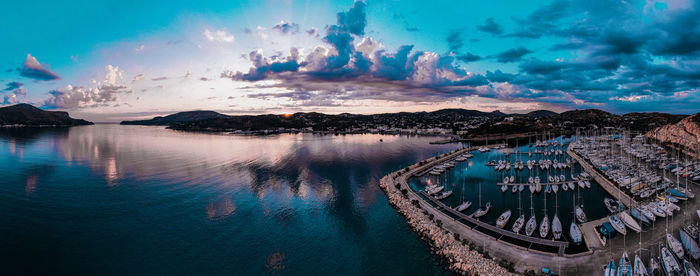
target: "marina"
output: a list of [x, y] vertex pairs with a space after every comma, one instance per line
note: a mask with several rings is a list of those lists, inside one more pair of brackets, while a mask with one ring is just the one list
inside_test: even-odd
[[[660, 245], [676, 248], [699, 254], [697, 242], [679, 228], [688, 229], [688, 225], [697, 221], [696, 211], [698, 207], [690, 188], [684, 181], [670, 181], [654, 195], [642, 198], [641, 193], [631, 189], [641, 184], [624, 186], [593, 162], [582, 148], [579, 140], [586, 141], [583, 136], [569, 138], [557, 137], [559, 146], [554, 146], [551, 139], [547, 147], [561, 147], [561, 154], [548, 155], [565, 161], [555, 169], [530, 165], [521, 170], [518, 164], [527, 162], [525, 156], [542, 160], [544, 155], [523, 154], [530, 145], [512, 150], [507, 154], [500, 152], [503, 146], [462, 148], [447, 155], [420, 163], [403, 171], [396, 180], [399, 187], [406, 187], [420, 202], [422, 208], [440, 218], [444, 228], [481, 243], [493, 256], [515, 261], [515, 271], [548, 269], [561, 274], [583, 273], [602, 274], [614, 263], [616, 271], [629, 268], [630, 272], [657, 264], [664, 266]], [[439, 198], [423, 190], [423, 187], [444, 187], [463, 195], [458, 197]], [[688, 262], [688, 269], [694, 269], [696, 259], [685, 260], [690, 253], [681, 256], [679, 264]], [[479, 210], [470, 212], [459, 207], [466, 202]], [[673, 247], [668, 246], [668, 240], [678, 240]], [[644, 179], [654, 181], [653, 175], [648, 173]], [[494, 163], [504, 169], [491, 169]], [[529, 213], [523, 204], [529, 202]], [[692, 210], [691, 218], [684, 210]], [[618, 143], [622, 138], [610, 140]], [[486, 206], [486, 213], [479, 213]], [[653, 214], [662, 212], [663, 217]], [[562, 176], [557, 180], [552, 175]], [[681, 253], [672, 253], [676, 258]], [[468, 153], [471, 158], [463, 158]], [[458, 157], [463, 161], [454, 161]]]

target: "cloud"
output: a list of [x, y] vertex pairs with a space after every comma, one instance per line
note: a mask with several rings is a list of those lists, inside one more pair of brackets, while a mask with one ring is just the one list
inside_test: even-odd
[[299, 25], [295, 23], [291, 22], [286, 22], [283, 20], [273, 26], [272, 29], [275, 30], [279, 31], [284, 34], [290, 34], [288, 33], [294, 34], [299, 32]]
[[13, 81], [6, 84], [6, 89], [5, 87], [4, 91], [9, 91], [22, 87], [23, 85], [22, 83], [16, 82]]
[[483, 32], [488, 33], [494, 35], [499, 35], [503, 33], [503, 29], [499, 24], [495, 22], [494, 18], [490, 18], [486, 19], [484, 23], [480, 25], [477, 25], [477, 29]]
[[463, 45], [464, 44], [461, 35], [461, 30], [451, 30], [446, 39], [448, 43], [448, 48], [453, 52], [459, 52]]
[[495, 56], [495, 57], [498, 62], [505, 63], [513, 62], [518, 61], [524, 56], [530, 53], [532, 53], [533, 52], [529, 50], [521, 46], [521, 47], [510, 49], [500, 53]]
[[141, 73], [142, 74], [138, 74], [133, 77], [132, 83], [140, 80], [144, 78], [145, 76], [145, 74]]
[[204, 30], [203, 34], [208, 41], [215, 42], [221, 42], [232, 43], [235, 41], [235, 37], [231, 34], [228, 33], [225, 29], [221, 29], [213, 31], [210, 31], [208, 28]]
[[88, 87], [68, 85], [63, 89], [56, 89], [49, 92], [52, 97], [44, 101], [43, 107], [49, 109], [76, 109], [85, 107], [106, 106], [118, 99], [117, 95], [120, 93], [127, 93], [132, 91], [124, 83], [124, 74], [119, 68], [108, 64], [105, 68], [106, 72], [103, 81], [93, 81], [94, 87]]
[[365, 11], [366, 5], [363, 1], [356, 1], [351, 9], [346, 12], [339, 12], [337, 15], [338, 26], [341, 31], [345, 31], [355, 35], [364, 35], [364, 29], [367, 23]]
[[307, 34], [313, 37], [319, 37], [318, 29], [316, 27], [312, 27], [312, 28], [306, 31]]
[[482, 57], [475, 55], [471, 53], [467, 52], [466, 54], [463, 54], [456, 56], [456, 60], [457, 59], [466, 63], [471, 62], [478, 61], [482, 59]]
[[161, 76], [163, 77], [158, 77], [150, 79], [153, 81], [161, 81], [166, 80], [169, 78], [165, 76]]
[[61, 78], [49, 69], [49, 66], [44, 64], [40, 64], [38, 60], [30, 54], [27, 54], [27, 57], [22, 67], [17, 69], [19, 71], [20, 75], [25, 77], [43, 81], [52, 80], [57, 80]]

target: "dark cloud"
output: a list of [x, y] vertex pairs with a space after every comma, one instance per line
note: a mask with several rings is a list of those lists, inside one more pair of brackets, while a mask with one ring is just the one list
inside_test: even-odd
[[272, 29], [275, 30], [279, 31], [284, 34], [290, 34], [288, 33], [294, 34], [299, 32], [299, 25], [295, 23], [291, 22], [289, 22], [281, 21], [273, 26]]
[[15, 81], [14, 81], [6, 84], [6, 89], [5, 87], [4, 91], [10, 91], [19, 88], [23, 86], [23, 84]]
[[471, 53], [467, 52], [468, 53], [456, 56], [457, 59], [466, 63], [471, 62], [478, 61], [482, 59], [482, 57], [475, 55]]
[[364, 35], [364, 29], [367, 23], [365, 11], [366, 5], [363, 1], [356, 1], [351, 9], [346, 12], [339, 12], [337, 15], [338, 27], [341, 31], [356, 35]]
[[37, 59], [29, 54], [27, 54], [27, 57], [21, 68], [17, 68], [21, 76], [38, 80], [46, 81], [51, 80], [57, 80], [61, 78], [49, 69], [48, 65], [40, 64]]
[[463, 40], [461, 36], [461, 30], [451, 30], [446, 39], [448, 43], [448, 47], [450, 51], [455, 52], [455, 53], [460, 51], [464, 44]]
[[317, 37], [319, 36], [318, 29], [314, 27], [313, 27], [305, 32], [307, 33], [307, 34], [313, 37]]
[[488, 18], [483, 24], [479, 25], [477, 25], [477, 29], [483, 32], [488, 33], [494, 35], [499, 35], [503, 33], [503, 29], [499, 24], [495, 22], [494, 18]]
[[158, 77], [150, 79], [153, 81], [161, 81], [166, 80], [169, 78], [165, 76], [161, 76], [163, 77]]
[[500, 53], [495, 56], [496, 60], [499, 62], [504, 63], [515, 62], [521, 60], [523, 56], [527, 55], [528, 54], [533, 52], [529, 50], [521, 46], [521, 47], [510, 49], [506, 51]]

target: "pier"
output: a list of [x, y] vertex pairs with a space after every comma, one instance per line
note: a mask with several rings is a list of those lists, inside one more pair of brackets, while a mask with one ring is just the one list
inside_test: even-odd
[[511, 231], [506, 230], [487, 223], [482, 222], [472, 216], [457, 211], [431, 196], [424, 191], [420, 191], [420, 194], [427, 198], [437, 206], [453, 215], [458, 217], [462, 220], [467, 221], [477, 226], [498, 234], [502, 236], [496, 240], [501, 240], [504, 236], [532, 244], [536, 244], [544, 246], [555, 247], [559, 248], [558, 253], [559, 257], [564, 255], [564, 251], [569, 244], [568, 242], [545, 239], [525, 235], [517, 234]]
[[620, 201], [629, 207], [635, 207], [639, 204], [636, 201], [624, 192], [593, 168], [591, 164], [581, 157], [570, 148], [567, 148], [567, 154], [577, 161], [581, 166], [602, 188], [608, 192], [611, 196]]
[[[538, 184], [542, 186], [551, 185], [567, 185], [570, 183], [577, 185], [578, 181], [565, 181], [561, 182], [542, 182]], [[507, 183], [499, 182], [495, 185], [502, 186], [504, 185], [509, 186], [521, 186], [538, 185], [535, 183]]]

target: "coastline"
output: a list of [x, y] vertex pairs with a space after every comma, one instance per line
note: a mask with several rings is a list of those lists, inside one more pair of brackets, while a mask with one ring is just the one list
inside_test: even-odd
[[[396, 178], [401, 176], [401, 172], [417, 168], [419, 164], [414, 164], [400, 171], [391, 173], [381, 179], [379, 185], [388, 197], [390, 205], [395, 209], [405, 218], [407, 223], [420, 238], [429, 244], [433, 253], [449, 262], [448, 269], [455, 273], [465, 275], [513, 275], [514, 270], [509, 271], [498, 262], [490, 257], [483, 247], [477, 247], [474, 243], [460, 237], [459, 233], [452, 233], [442, 227], [443, 222], [436, 218], [421, 207], [421, 203], [417, 200], [409, 200], [408, 191], [402, 190], [400, 183], [394, 182]], [[462, 150], [457, 150], [427, 160], [435, 161], [446, 155], [455, 155]]]

